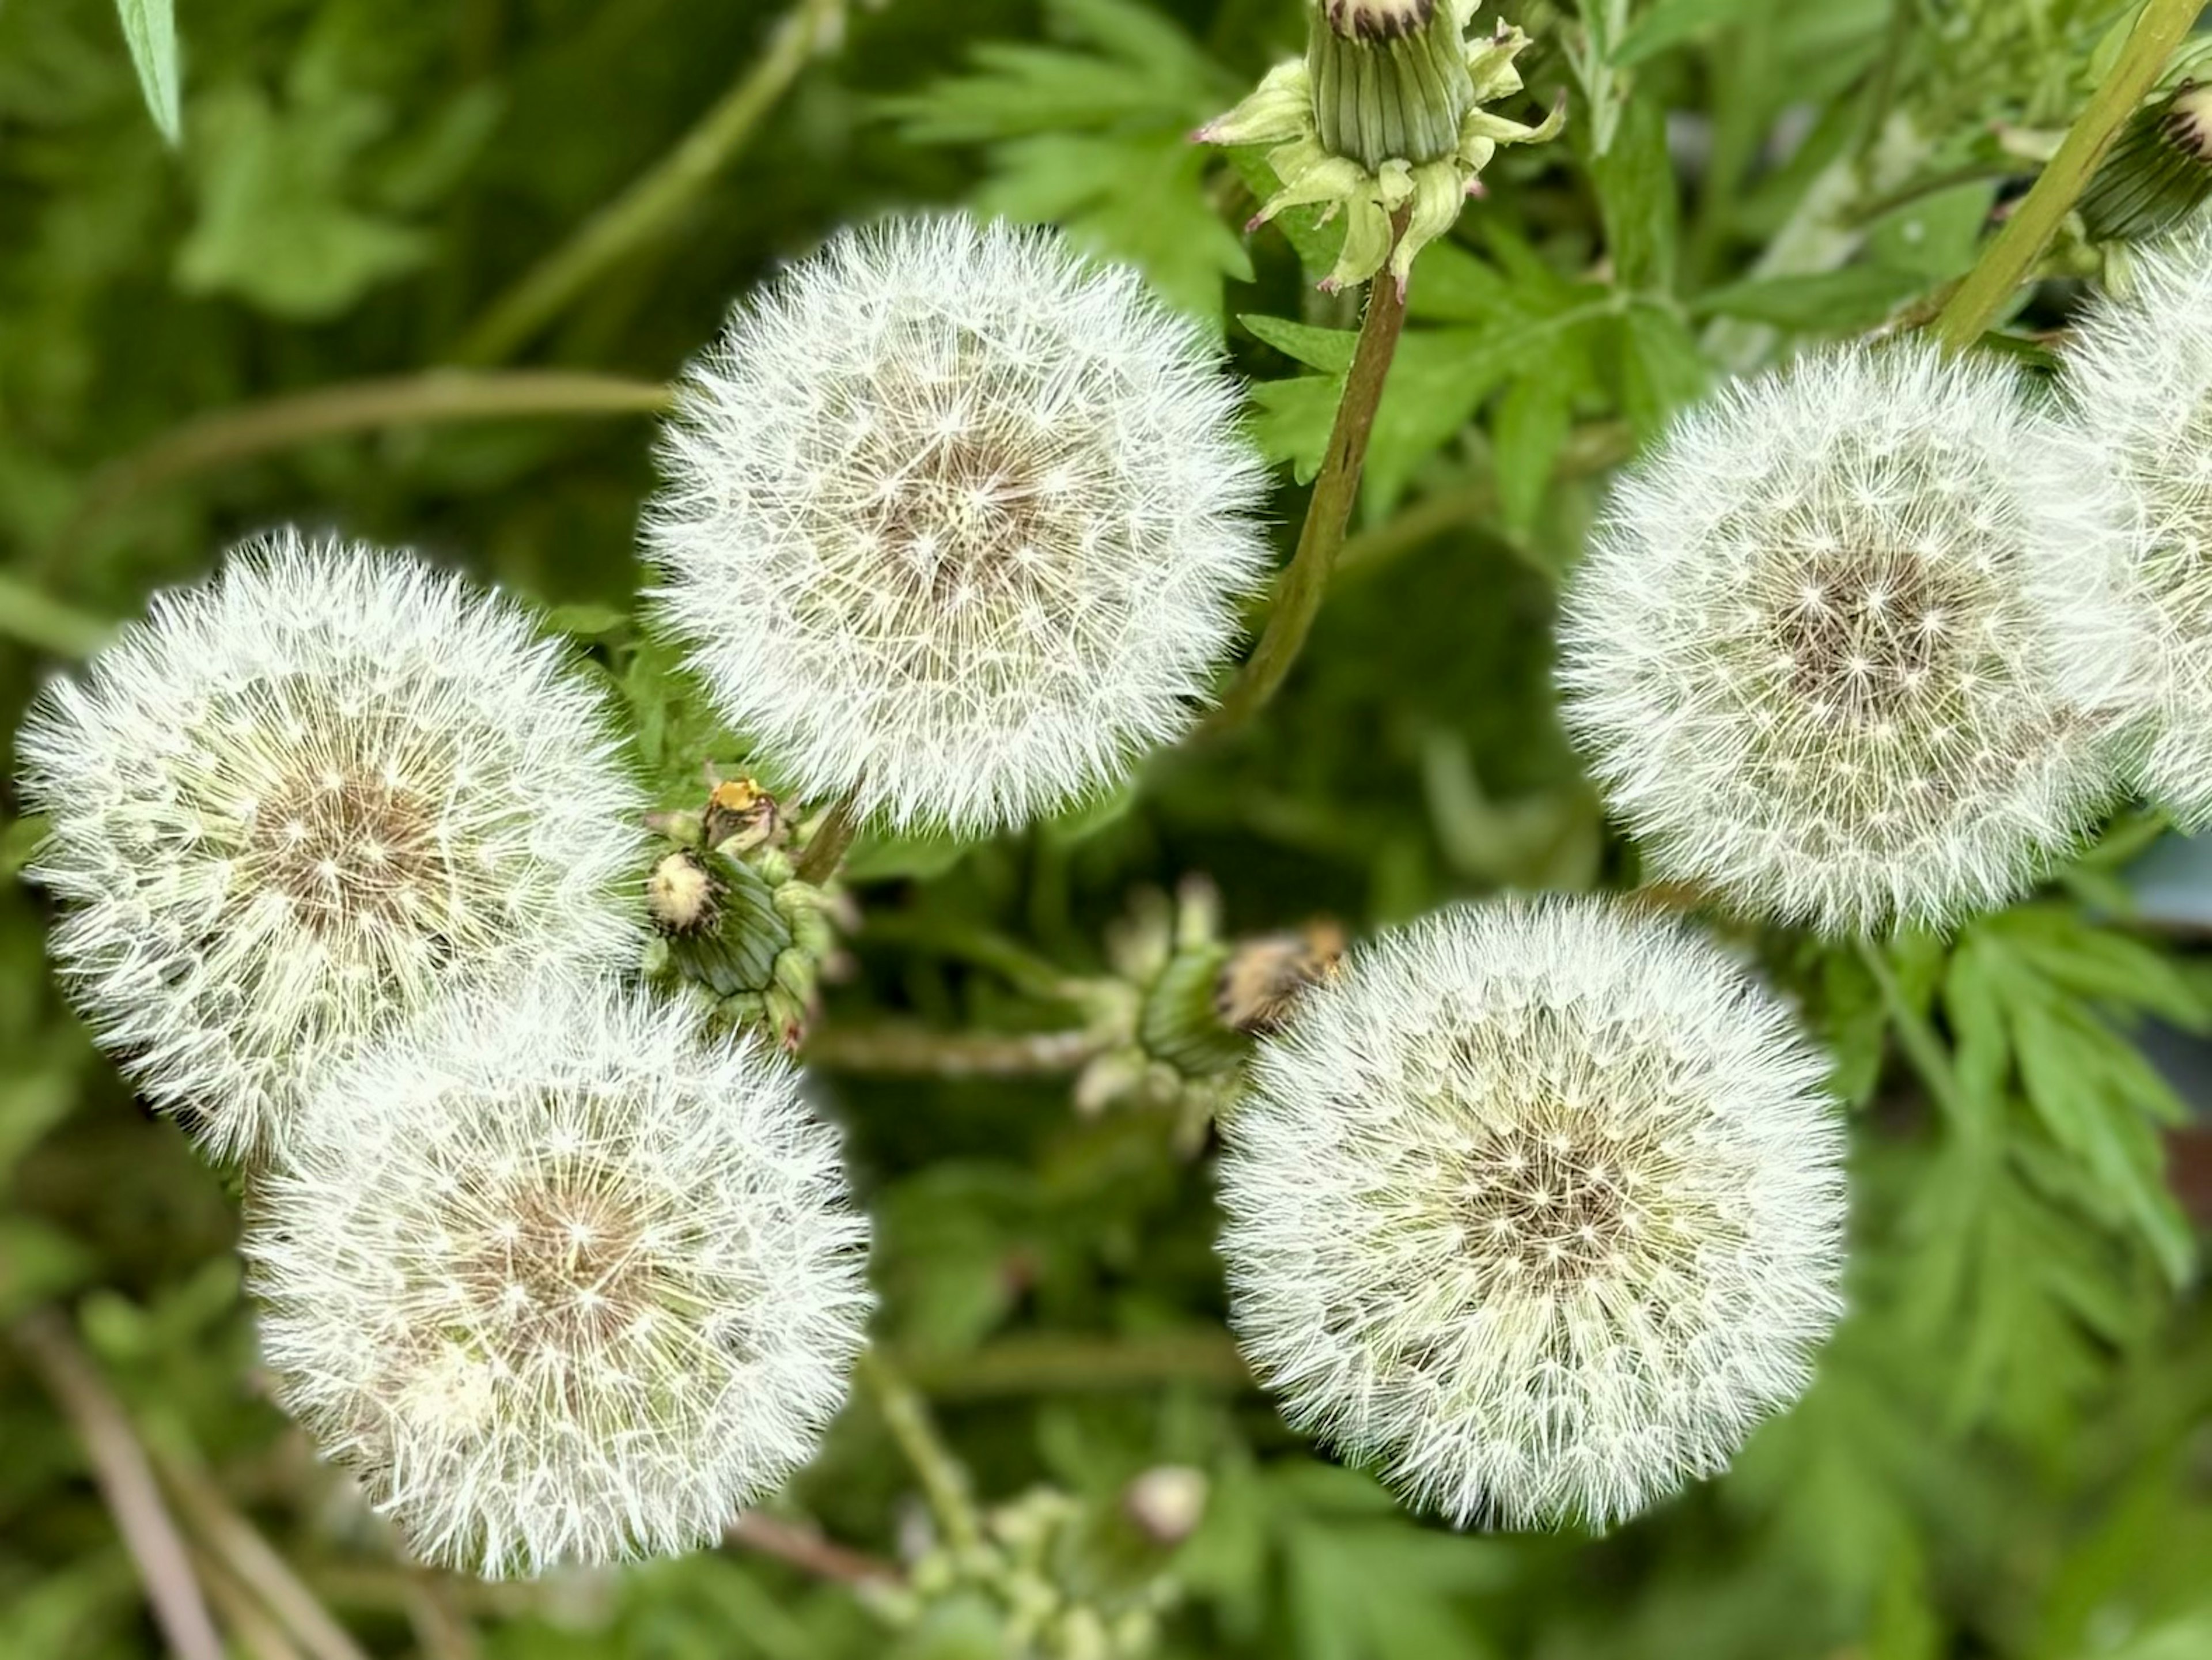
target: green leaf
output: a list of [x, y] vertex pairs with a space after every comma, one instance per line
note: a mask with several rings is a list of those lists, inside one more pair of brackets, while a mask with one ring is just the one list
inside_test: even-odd
[[1264, 456], [1273, 463], [1289, 463], [1297, 483], [1310, 483], [1322, 462], [1343, 390], [1345, 376], [1313, 374], [1255, 383], [1249, 388], [1253, 408], [1246, 421], [1249, 432]]
[[1640, 63], [1708, 29], [1732, 22], [1753, 8], [1768, 3], [1770, 0], [1659, 0], [1629, 29], [1610, 55], [1614, 66], [1624, 68]]
[[1702, 398], [1710, 385], [1711, 369], [1686, 325], [1672, 312], [1650, 304], [1637, 304], [1619, 322], [1625, 338], [1620, 363], [1620, 404], [1639, 441], [1648, 441], [1661, 434], [1678, 410]]
[[1500, 399], [1491, 425], [1495, 473], [1503, 520], [1509, 532], [1523, 536], [1531, 530], [1543, 502], [1556, 462], [1571, 429], [1575, 384], [1569, 376], [1555, 374], [1532, 374], [1519, 377]]
[[1627, 105], [1610, 149], [1590, 164], [1597, 190], [1616, 283], [1634, 291], [1670, 292], [1674, 284], [1680, 212], [1674, 170], [1668, 148], [1664, 113], [1654, 100], [1639, 98]]
[[1305, 366], [1334, 376], [1347, 374], [1357, 350], [1357, 331], [1323, 328], [1261, 314], [1241, 313], [1237, 319], [1256, 337]]
[[1802, 332], [1835, 334], [1860, 332], [1881, 322], [1901, 303], [1926, 291], [1930, 283], [1923, 273], [1864, 264], [1826, 272], [1744, 281], [1699, 295], [1692, 307], [1699, 316], [1725, 315]]
[[192, 157], [199, 216], [177, 256], [177, 280], [189, 292], [235, 294], [270, 313], [299, 319], [320, 319], [343, 313], [374, 286], [428, 262], [434, 244], [424, 231], [353, 207], [346, 198], [355, 157], [380, 133], [386, 119], [381, 104], [364, 98], [340, 96], [279, 112], [258, 88], [238, 82], [197, 99]]
[[173, 149], [180, 143], [182, 135], [178, 43], [173, 19], [173, 0], [116, 0], [118, 16], [148, 111], [167, 143]]
[[857, 837], [841, 869], [842, 879], [850, 885], [902, 879], [927, 880], [945, 873], [958, 864], [977, 845], [973, 840], [945, 836], [901, 836], [864, 831]]

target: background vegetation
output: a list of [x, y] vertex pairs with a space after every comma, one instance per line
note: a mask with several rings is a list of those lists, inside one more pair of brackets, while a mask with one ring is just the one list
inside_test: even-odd
[[[1370, 1477], [1317, 1459], [1249, 1388], [1224, 1333], [1196, 1059], [1096, 1110], [1074, 1110], [1069, 1074], [1121, 1033], [1106, 941], [1144, 897], [1210, 873], [1236, 933], [1334, 918], [1355, 935], [1464, 894], [1635, 881], [1553, 720], [1547, 627], [1607, 472], [1711, 382], [1815, 340], [1929, 316], [2118, 51], [2119, 0], [1528, 0], [1530, 110], [1570, 89], [1570, 137], [1500, 157], [1454, 240], [1424, 256], [1344, 569], [1285, 693], [1249, 728], [1164, 757], [1100, 810], [980, 847], [864, 844], [854, 972], [832, 991], [814, 1055], [877, 1226], [882, 1333], [988, 1506], [1030, 1494], [1038, 1571], [1074, 1607], [1163, 1609], [1159, 1653], [1363, 1660], [1471, 1656], [2196, 1657], [2212, 1653], [2212, 1342], [2176, 1160], [2185, 1108], [2135, 1043], [2146, 1017], [2181, 1035], [2212, 1025], [2212, 976], [2137, 914], [2121, 873], [2160, 830], [2130, 817], [2048, 893], [1948, 943], [1909, 938], [1863, 951], [1747, 936], [1832, 1045], [1855, 1119], [1853, 1310], [1808, 1399], [1715, 1481], [1606, 1537], [1454, 1535], [1403, 1512]], [[1285, 546], [1347, 362], [1357, 298], [1315, 292], [1332, 249], [1310, 222], [1243, 238], [1265, 164], [1186, 142], [1302, 37], [1296, 0], [237, 0], [181, 7], [177, 146], [164, 143], [106, 0], [0, 0], [0, 702], [10, 727], [40, 679], [242, 533], [287, 520], [419, 547], [557, 606], [626, 688], [668, 805], [695, 806], [702, 760], [742, 765], [742, 747], [668, 708], [676, 683], [628, 623], [656, 388], [710, 335], [732, 297], [838, 224], [896, 206], [951, 202], [1063, 224], [1216, 328], [1255, 386], [1253, 429], [1285, 468]], [[198, 1577], [240, 1653], [286, 1657], [990, 1655], [1000, 1651], [1005, 1587], [915, 1585], [895, 1632], [878, 1606], [927, 1523], [881, 1407], [860, 1395], [787, 1506], [715, 1553], [617, 1575], [492, 1588], [408, 1569], [261, 1395], [234, 1259], [235, 1201], [174, 1129], [139, 1112], [50, 986], [38, 896], [0, 885], [0, 1653], [28, 1660], [159, 1651], [87, 1445], [148, 1448]], [[2060, 327], [2099, 251], [2065, 239], [2011, 336]], [[1159, 1511], [1159, 1466], [1202, 1471], [1206, 1503], [1187, 1539]], [[0, 866], [12, 878], [36, 830], [9, 819]]]

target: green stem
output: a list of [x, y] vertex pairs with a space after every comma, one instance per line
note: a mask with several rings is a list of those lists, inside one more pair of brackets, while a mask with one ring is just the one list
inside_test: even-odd
[[194, 417], [135, 453], [104, 466], [93, 478], [85, 501], [52, 544], [59, 553], [72, 549], [97, 521], [132, 496], [197, 474], [329, 438], [387, 427], [438, 424], [522, 417], [649, 415], [668, 410], [672, 394], [665, 385], [594, 373], [557, 371], [477, 372], [441, 368], [428, 372], [333, 386]]
[[811, 834], [802, 852], [795, 873], [799, 879], [818, 886], [825, 885], [835, 877], [860, 830], [860, 818], [850, 798], [838, 801]]
[[1932, 325], [1935, 337], [1954, 351], [1968, 349], [1995, 323], [2045, 250], [2126, 122], [2156, 82], [2203, 9], [2203, 0], [2146, 0], [2118, 59], [2040, 175]]
[[830, 1071], [864, 1074], [957, 1077], [987, 1076], [1006, 1077], [1063, 1074], [1079, 1069], [1106, 1046], [1105, 1037], [1083, 1029], [1025, 1033], [944, 1032], [906, 1022], [842, 1026], [834, 1023], [812, 1030], [805, 1039], [804, 1055], [806, 1064]]
[[1270, 701], [1299, 656], [1326, 593], [1356, 501], [1375, 419], [1404, 323], [1406, 300], [1401, 287], [1384, 275], [1370, 282], [1365, 313], [1325, 456], [1315, 484], [1296, 551], [1283, 578], [1261, 639], [1205, 727], [1217, 735], [1241, 727]]
[[875, 1395], [884, 1420], [920, 1480], [929, 1504], [952, 1548], [958, 1552], [970, 1551], [981, 1543], [981, 1525], [970, 1498], [965, 1472], [939, 1436], [922, 1397], [879, 1348], [871, 1347], [862, 1353], [858, 1368]]
[[59, 657], [86, 657], [100, 648], [113, 633], [112, 625], [53, 599], [19, 580], [0, 571], [0, 633], [34, 648]]
[[593, 216], [562, 246], [497, 299], [465, 337], [454, 356], [463, 363], [486, 364], [504, 361], [518, 351], [602, 274], [632, 252], [665, 233], [745, 148], [766, 116], [796, 80], [814, 52], [831, 37], [842, 17], [844, 0], [798, 0], [772, 33], [767, 51], [659, 163]]

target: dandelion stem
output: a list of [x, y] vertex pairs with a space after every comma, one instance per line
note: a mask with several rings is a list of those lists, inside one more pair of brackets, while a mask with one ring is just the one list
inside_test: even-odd
[[1932, 325], [1936, 338], [1955, 351], [1970, 348], [1996, 319], [2045, 248], [2124, 125], [2154, 84], [2203, 9], [2203, 0], [2146, 0], [2118, 60], [2036, 181]]
[[212, 1554], [195, 1548], [193, 1561], [213, 1606], [220, 1614], [223, 1625], [253, 1660], [307, 1660], [266, 1609], [228, 1572]]
[[179, 1660], [223, 1660], [224, 1651], [192, 1567], [187, 1548], [162, 1502], [148, 1457], [123, 1408], [58, 1314], [40, 1310], [23, 1318], [13, 1328], [14, 1342], [27, 1359], [82, 1440], [95, 1479], [142, 1579], [156, 1621]]
[[197, 417], [96, 473], [84, 502], [52, 544], [58, 553], [72, 549], [94, 524], [129, 498], [197, 474], [331, 437], [388, 427], [436, 424], [522, 417], [653, 414], [668, 409], [672, 392], [664, 384], [595, 373], [539, 370], [482, 372], [447, 369], [335, 385]]
[[923, 1398], [878, 1347], [862, 1353], [859, 1365], [876, 1398], [886, 1424], [920, 1480], [933, 1511], [955, 1551], [969, 1551], [981, 1542], [981, 1525], [968, 1490], [967, 1475], [939, 1436]]
[[854, 1025], [826, 1025], [808, 1034], [804, 1055], [808, 1064], [829, 1070], [865, 1074], [1010, 1077], [1064, 1073], [1078, 1070], [1107, 1045], [1105, 1036], [1086, 1029], [1018, 1033], [941, 1031], [913, 1024], [884, 1022]]
[[[1262, 637], [1207, 722], [1205, 730], [1218, 735], [1243, 725], [1271, 700], [1297, 660], [1321, 607], [1356, 503], [1372, 428], [1404, 323], [1406, 296], [1399, 285], [1384, 274], [1370, 282], [1367, 306], [1328, 447], [1291, 564], [1282, 576]], [[1402, 235], [1405, 222], [1402, 212], [1395, 229]]]
[[699, 195], [744, 149], [769, 112], [793, 85], [811, 55], [831, 38], [843, 15], [844, 0], [799, 0], [771, 33], [768, 49], [664, 157], [617, 198], [597, 211], [570, 239], [498, 298], [465, 337], [454, 356], [463, 364], [489, 364], [509, 359], [604, 272], [670, 228]]
[[795, 867], [798, 879], [819, 886], [834, 879], [860, 829], [860, 818], [850, 798], [838, 801], [812, 832]]
[[732, 1523], [725, 1535], [729, 1541], [742, 1548], [779, 1559], [817, 1577], [854, 1584], [900, 1583], [903, 1577], [895, 1566], [828, 1539], [817, 1529], [758, 1512], [746, 1512]]
[[153, 1462], [164, 1485], [196, 1534], [230, 1575], [249, 1590], [276, 1617], [312, 1660], [368, 1660], [368, 1656], [252, 1523], [234, 1508], [213, 1480], [193, 1462], [157, 1446], [152, 1450]]
[[33, 648], [64, 657], [85, 657], [99, 648], [112, 633], [112, 627], [97, 617], [49, 597], [35, 587], [0, 572], [0, 632]]

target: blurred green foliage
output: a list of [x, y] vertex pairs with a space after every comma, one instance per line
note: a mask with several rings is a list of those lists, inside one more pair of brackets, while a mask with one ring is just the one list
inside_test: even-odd
[[[1368, 1660], [1496, 1656], [2191, 1660], [2212, 1652], [2212, 1337], [2160, 1144], [2186, 1112], [2131, 1040], [2140, 1022], [2212, 1028], [2212, 979], [2118, 916], [2123, 830], [2045, 897], [1945, 944], [1907, 938], [1863, 952], [1747, 937], [1831, 1044], [1855, 1121], [1853, 1310], [1803, 1405], [1760, 1432], [1730, 1472], [1605, 1538], [1454, 1535], [1403, 1512], [1370, 1477], [1319, 1460], [1246, 1384], [1225, 1345], [1206, 1172], [1163, 1110], [1071, 1111], [1067, 1077], [824, 1076], [878, 1230], [881, 1325], [989, 1505], [1054, 1488], [1079, 1517], [1037, 1559], [1086, 1607], [1152, 1598], [1164, 1654]], [[1468, 893], [1634, 880], [1553, 719], [1547, 628], [1607, 471], [1719, 376], [1911, 310], [1972, 263], [1996, 198], [2076, 108], [2130, 7], [2110, 0], [1534, 0], [1502, 9], [1534, 33], [1529, 106], [1571, 92], [1571, 138], [1501, 155], [1455, 240], [1425, 256], [1341, 577], [1286, 694], [1247, 733], [1160, 757], [1108, 808], [982, 846], [864, 844], [857, 976], [831, 994], [827, 1031], [894, 1021], [1021, 1037], [1065, 1025], [1054, 977], [1106, 976], [1105, 934], [1142, 892], [1210, 872], [1234, 933], [1337, 916], [1356, 934]], [[623, 688], [666, 803], [693, 806], [699, 763], [746, 757], [688, 707], [680, 672], [629, 625], [649, 431], [635, 414], [383, 422], [301, 442], [208, 441], [161, 466], [122, 462], [209, 413], [451, 364], [471, 328], [763, 60], [785, 15], [768, 0], [241, 0], [182, 8], [174, 67], [161, 53], [166, 5], [0, 3], [0, 704], [14, 721], [41, 676], [241, 533], [286, 520], [418, 546], [546, 602]], [[528, 364], [662, 381], [709, 337], [731, 298], [842, 222], [952, 200], [1062, 225], [1215, 327], [1254, 386], [1252, 430], [1284, 470], [1284, 544], [1328, 429], [1357, 302], [1316, 292], [1337, 233], [1303, 218], [1248, 239], [1237, 231], [1270, 183], [1256, 155], [1212, 155], [1185, 138], [1301, 38], [1296, 0], [894, 0], [854, 9], [723, 167], [520, 349]], [[161, 1461], [207, 1472], [369, 1653], [462, 1657], [955, 1656], [1000, 1653], [1001, 1609], [974, 1590], [890, 1621], [880, 1599], [743, 1546], [622, 1574], [490, 1588], [410, 1571], [262, 1396], [234, 1258], [234, 1195], [129, 1098], [50, 986], [40, 899], [10, 879], [0, 900], [0, 1324], [60, 1304]], [[0, 1348], [0, 1652], [12, 1660], [97, 1660], [159, 1652], [135, 1576], [71, 1432], [16, 1350]], [[888, 1560], [915, 1535], [915, 1478], [865, 1397], [790, 1498], [804, 1524]], [[1188, 1540], [1156, 1543], [1130, 1519], [1130, 1482], [1164, 1464], [1203, 1471], [1208, 1500]], [[36, 827], [0, 830], [0, 874], [21, 869]], [[155, 123], [180, 88], [176, 149]]]

